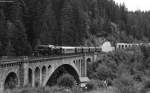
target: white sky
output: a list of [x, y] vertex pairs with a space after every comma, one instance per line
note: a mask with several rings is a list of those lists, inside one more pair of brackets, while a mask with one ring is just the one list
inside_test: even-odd
[[138, 10], [146, 11], [150, 10], [150, 0], [113, 0], [116, 1], [118, 3], [123, 3], [124, 2], [129, 11], [133, 11]]

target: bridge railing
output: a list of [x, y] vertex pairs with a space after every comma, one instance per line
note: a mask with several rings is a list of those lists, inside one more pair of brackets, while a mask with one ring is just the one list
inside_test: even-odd
[[37, 56], [39, 57], [35, 56], [4, 56], [0, 57], [0, 64], [3, 63], [7, 63], [20, 62], [25, 62], [37, 60], [46, 60], [56, 58], [68, 57], [73, 56], [79, 55], [77, 56], [82, 55], [84, 54], [75, 54], [69, 55], [71, 54], [67, 55], [59, 55], [45, 56]]
[[3, 56], [1, 57], [0, 58], [0, 65], [2, 63], [6, 63], [19, 62], [25, 62], [35, 60], [41, 60], [55, 57], [57, 56], [37, 56], [39, 57], [31, 56]]
[[28, 56], [4, 56], [0, 57], [0, 62], [4, 62], [15, 61], [20, 61], [28, 58]]

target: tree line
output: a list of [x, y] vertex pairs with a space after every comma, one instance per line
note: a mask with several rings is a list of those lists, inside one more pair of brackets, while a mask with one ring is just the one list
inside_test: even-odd
[[[85, 41], [89, 39], [92, 41], [89, 43], [94, 43], [94, 40], [98, 37], [103, 37], [113, 42], [138, 42], [144, 41], [148, 42], [150, 33], [149, 32], [150, 27], [149, 24], [150, 20], [149, 12], [135, 11], [137, 12], [129, 12], [124, 4], [120, 5], [116, 4], [113, 0], [29, 0], [14, 0], [14, 2], [8, 3], [0, 3], [0, 51], [0, 55], [14, 56], [31, 55], [32, 50], [34, 50], [38, 44], [44, 44], [62, 45], [71, 46], [81, 46], [85, 45]], [[92, 45], [98, 45], [97, 43]]]

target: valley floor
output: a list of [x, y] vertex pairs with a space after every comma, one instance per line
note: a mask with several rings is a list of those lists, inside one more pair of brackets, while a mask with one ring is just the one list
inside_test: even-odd
[[116, 93], [116, 90], [114, 88], [100, 89], [89, 91], [88, 92], [80, 91], [80, 89], [75, 89], [71, 90], [63, 89], [56, 87], [54, 88], [43, 88], [45, 89], [41, 88], [34, 89], [30, 88], [19, 89], [13, 90], [8, 90], [3, 93]]
[[87, 93], [116, 93], [118, 91], [114, 88], [111, 87], [106, 89], [101, 89], [95, 90], [88, 92], [84, 92]]

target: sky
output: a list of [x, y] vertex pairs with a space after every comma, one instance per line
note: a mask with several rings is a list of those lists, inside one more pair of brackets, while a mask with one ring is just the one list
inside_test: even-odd
[[150, 0], [113, 0], [120, 4], [121, 2], [121, 4], [124, 3], [126, 7], [127, 7], [129, 11], [133, 11], [137, 10], [148, 11], [150, 10]]

